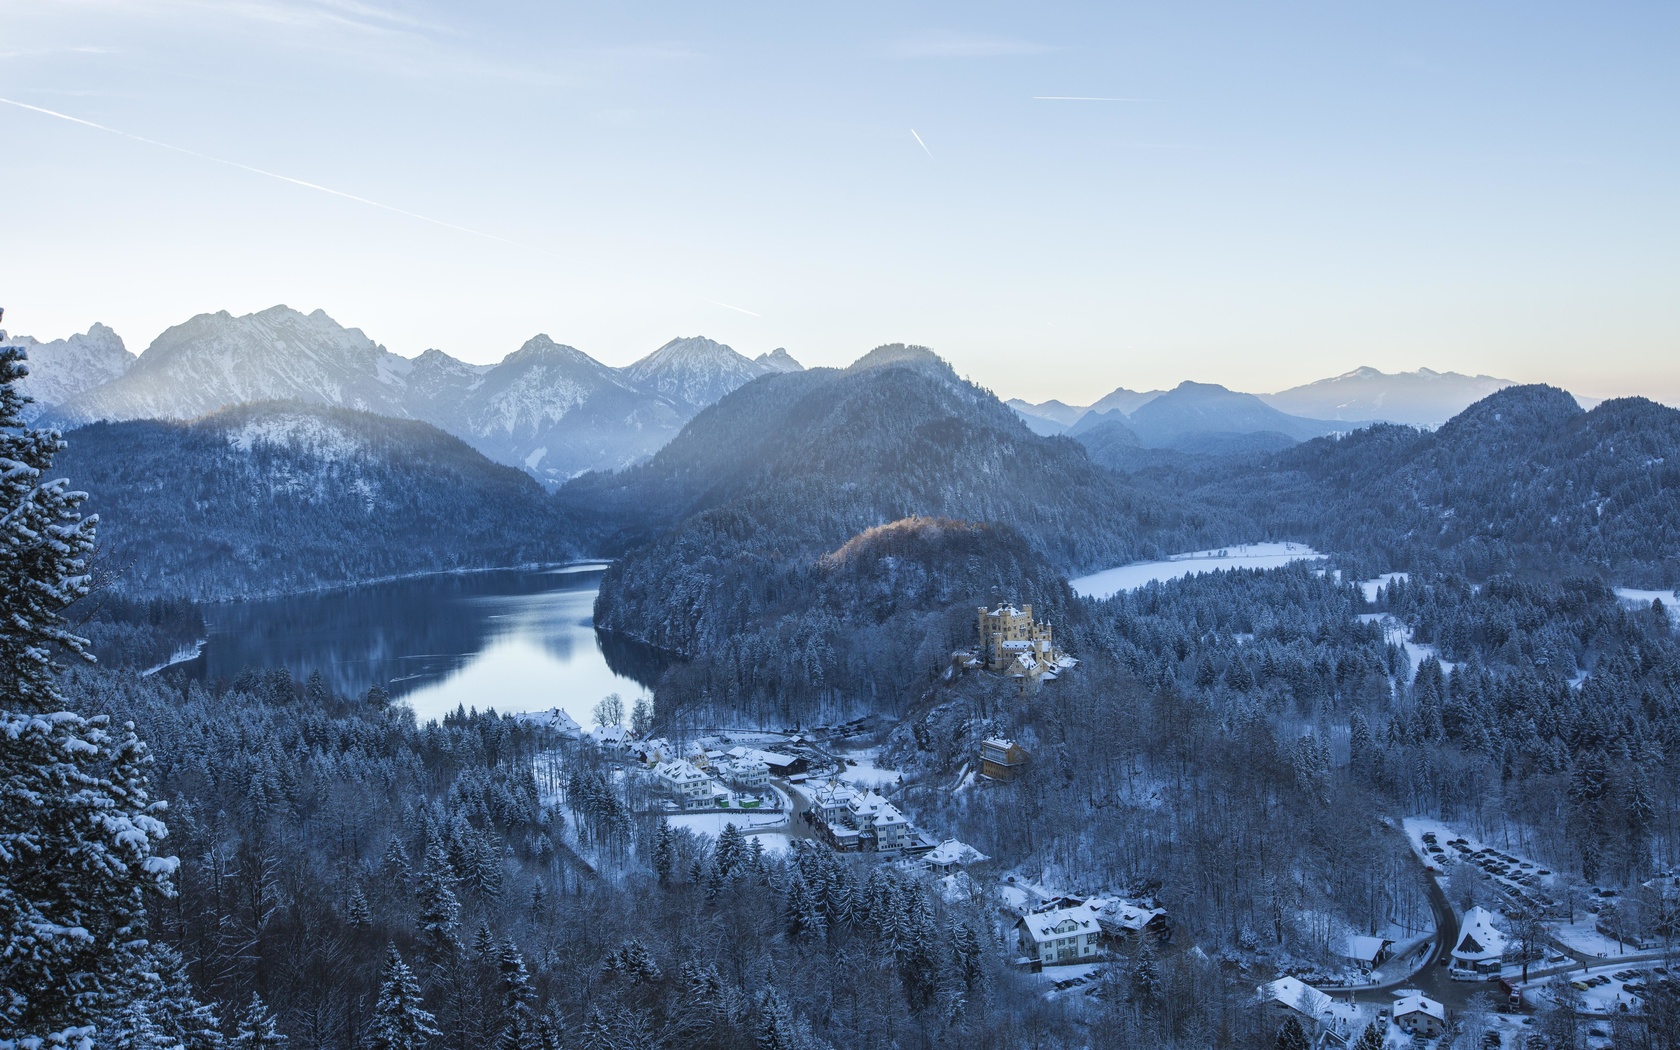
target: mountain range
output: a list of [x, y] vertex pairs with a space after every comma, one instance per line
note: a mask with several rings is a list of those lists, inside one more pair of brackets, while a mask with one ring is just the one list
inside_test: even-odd
[[89, 389], [123, 376], [137, 360], [118, 334], [104, 324], [94, 324], [87, 332], [44, 343], [26, 335], [9, 339], [0, 331], [0, 341], [27, 348], [29, 374], [20, 385], [21, 391], [33, 400], [25, 406], [21, 414], [25, 422], [33, 422], [54, 405], [64, 402]]
[[[239, 404], [277, 400], [356, 409], [397, 418], [426, 421], [462, 439], [497, 463], [516, 466], [553, 487], [584, 471], [620, 468], [647, 458], [670, 440], [691, 417], [720, 396], [761, 375], [800, 370], [801, 366], [782, 348], [753, 360], [704, 337], [676, 339], [626, 368], [614, 368], [540, 334], [495, 365], [470, 365], [434, 348], [411, 360], [392, 353], [355, 328], [344, 328], [321, 310], [308, 314], [280, 306], [236, 318], [226, 311], [199, 315], [164, 332], [136, 360], [104, 325], [59, 344], [30, 344], [52, 378], [31, 380], [39, 417], [65, 428], [97, 420], [194, 419]], [[55, 368], [54, 360], [96, 360], [97, 368]]]
[[[1034, 404], [1017, 399], [1007, 402], [1036, 433], [1077, 435], [1073, 429], [1094, 417], [1134, 429], [1139, 447], [1194, 452], [1246, 451], [1282, 447], [1295, 442], [1383, 422], [1425, 427], [1438, 426], [1475, 402], [1513, 382], [1484, 375], [1470, 376], [1427, 369], [1389, 374], [1363, 366], [1346, 374], [1270, 394], [1243, 394], [1212, 384], [1186, 382], [1170, 391], [1136, 391], [1121, 387], [1088, 406], [1071, 406], [1055, 400]], [[1597, 403], [1580, 398], [1584, 408]]]

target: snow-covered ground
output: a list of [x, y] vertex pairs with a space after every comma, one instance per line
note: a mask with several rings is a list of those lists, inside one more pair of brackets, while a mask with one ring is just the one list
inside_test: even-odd
[[664, 818], [673, 828], [682, 827], [714, 837], [721, 833], [727, 824], [733, 823], [744, 832], [760, 829], [776, 828], [785, 824], [787, 818], [785, 813], [737, 810], [726, 812], [707, 812], [672, 814]]
[[881, 767], [876, 764], [878, 753], [875, 748], [865, 751], [844, 753], [843, 757], [849, 762], [836, 777], [843, 782], [866, 789], [877, 789], [896, 785], [902, 778], [898, 771]]
[[1376, 579], [1361, 581], [1360, 585], [1363, 591], [1365, 600], [1369, 602], [1375, 602], [1381, 589], [1388, 586], [1396, 581], [1409, 581], [1409, 573], [1403, 572], [1393, 572], [1383, 574]]
[[1433, 656], [1440, 661], [1443, 674], [1450, 673], [1457, 665], [1441, 658], [1433, 645], [1412, 642], [1412, 630], [1395, 617], [1385, 613], [1362, 613], [1357, 618], [1364, 623], [1377, 622], [1383, 629], [1386, 641], [1403, 648], [1407, 654], [1411, 670], [1410, 677], [1415, 679], [1417, 668], [1425, 658]]
[[1261, 569], [1276, 568], [1299, 561], [1320, 559], [1325, 556], [1303, 544], [1283, 542], [1237, 545], [1217, 549], [1179, 554], [1160, 561], [1135, 563], [1106, 570], [1070, 581], [1070, 586], [1080, 596], [1102, 599], [1127, 591], [1135, 590], [1157, 581], [1165, 582], [1196, 574], [1239, 568]]
[[1628, 588], [1615, 588], [1614, 592], [1622, 605], [1635, 608], [1648, 609], [1654, 600], [1660, 600], [1666, 609], [1671, 621], [1680, 624], [1680, 597], [1672, 590], [1647, 590]]
[[160, 663], [141, 672], [142, 677], [153, 675], [167, 668], [198, 659], [207, 643], [207, 639], [200, 639], [192, 645], [179, 647], [167, 661]]
[[1576, 920], [1573, 924], [1559, 924], [1553, 931], [1557, 941], [1576, 951], [1589, 955], [1610, 958], [1630, 953], [1636, 950], [1597, 931], [1598, 916], [1581, 908], [1577, 911]]

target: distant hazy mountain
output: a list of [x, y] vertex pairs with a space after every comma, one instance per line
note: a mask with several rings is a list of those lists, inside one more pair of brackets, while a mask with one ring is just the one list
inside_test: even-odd
[[[1187, 451], [1213, 451], [1248, 450], [1255, 442], [1237, 439], [1247, 435], [1276, 434], [1296, 442], [1353, 428], [1352, 424], [1290, 416], [1266, 404], [1254, 395], [1235, 392], [1219, 385], [1187, 382], [1145, 403], [1128, 415], [1128, 424], [1144, 446], [1178, 448]], [[1273, 438], [1260, 443], [1262, 447], [1278, 444]]]
[[1011, 399], [1004, 402], [1016, 412], [1033, 432], [1045, 436], [1063, 433], [1088, 412], [1087, 408], [1067, 405], [1059, 400], [1052, 400], [1036, 404], [1029, 403], [1019, 399]]
[[35, 400], [21, 411], [25, 422], [33, 421], [51, 406], [67, 400], [86, 390], [122, 376], [136, 361], [136, 356], [127, 350], [121, 338], [108, 326], [96, 323], [85, 333], [45, 343], [24, 335], [7, 340], [0, 332], [0, 341], [27, 348], [29, 375], [20, 385], [20, 389]]
[[164, 332], [130, 368], [108, 368], [103, 381], [41, 399], [46, 418], [62, 425], [141, 418], [192, 419], [235, 405], [274, 400], [352, 408], [429, 422], [463, 439], [497, 462], [517, 466], [552, 485], [588, 470], [615, 469], [645, 459], [671, 439], [688, 419], [724, 394], [761, 375], [800, 370], [800, 365], [783, 349], [752, 360], [702, 336], [675, 340], [627, 368], [617, 370], [541, 334], [494, 366], [469, 365], [433, 349], [412, 360], [393, 354], [358, 330], [341, 326], [320, 310], [308, 315], [279, 305], [253, 315], [203, 314]]
[[551, 497], [524, 472], [493, 463], [461, 441], [426, 423], [294, 402], [244, 405], [189, 422], [146, 420], [93, 424], [71, 431], [54, 467], [92, 494], [86, 508], [100, 515], [98, 570], [103, 588], [134, 597], [169, 595], [206, 599], [288, 592], [406, 573], [566, 560], [578, 555], [574, 534]]
[[1378, 420], [1420, 426], [1438, 426], [1475, 402], [1514, 383], [1486, 375], [1468, 376], [1452, 372], [1440, 373], [1423, 367], [1416, 371], [1387, 374], [1368, 366], [1344, 374], [1260, 397], [1270, 406], [1291, 414], [1334, 420]]
[[1103, 412], [1117, 410], [1129, 416], [1147, 403], [1165, 393], [1159, 390], [1140, 392], [1121, 387], [1113, 391], [1090, 406], [1088, 411]]

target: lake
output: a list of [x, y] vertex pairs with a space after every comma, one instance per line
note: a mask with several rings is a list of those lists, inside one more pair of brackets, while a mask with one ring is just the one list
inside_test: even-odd
[[623, 696], [626, 707], [649, 692], [668, 660], [649, 648], [595, 631], [592, 621], [593, 604], [606, 564], [590, 563], [543, 570], [506, 570], [427, 576], [309, 595], [208, 606], [208, 641], [198, 658], [178, 667], [201, 680], [231, 678], [245, 668], [286, 667], [299, 681], [318, 669], [336, 693], [360, 696], [376, 683], [412, 707], [423, 722], [461, 707], [512, 713], [561, 707], [582, 726], [591, 726], [593, 705], [610, 692]]

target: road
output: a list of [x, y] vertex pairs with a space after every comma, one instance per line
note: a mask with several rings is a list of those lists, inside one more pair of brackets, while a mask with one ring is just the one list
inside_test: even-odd
[[[1466, 1008], [1474, 996], [1491, 994], [1497, 1001], [1501, 994], [1496, 981], [1459, 981], [1451, 979], [1448, 966], [1442, 964], [1458, 941], [1459, 921], [1439, 884], [1436, 872], [1428, 871], [1425, 876], [1427, 897], [1434, 915], [1437, 933], [1430, 943], [1428, 963], [1409, 976], [1375, 985], [1321, 988], [1324, 993], [1339, 997], [1351, 994], [1356, 1001], [1389, 1005], [1393, 1000], [1393, 992], [1402, 988], [1415, 988], [1454, 1011]], [[1604, 967], [1659, 962], [1672, 955], [1661, 950], [1599, 957], [1558, 945], [1558, 949], [1573, 957], [1570, 963], [1530, 967], [1528, 988], [1554, 975]]]

